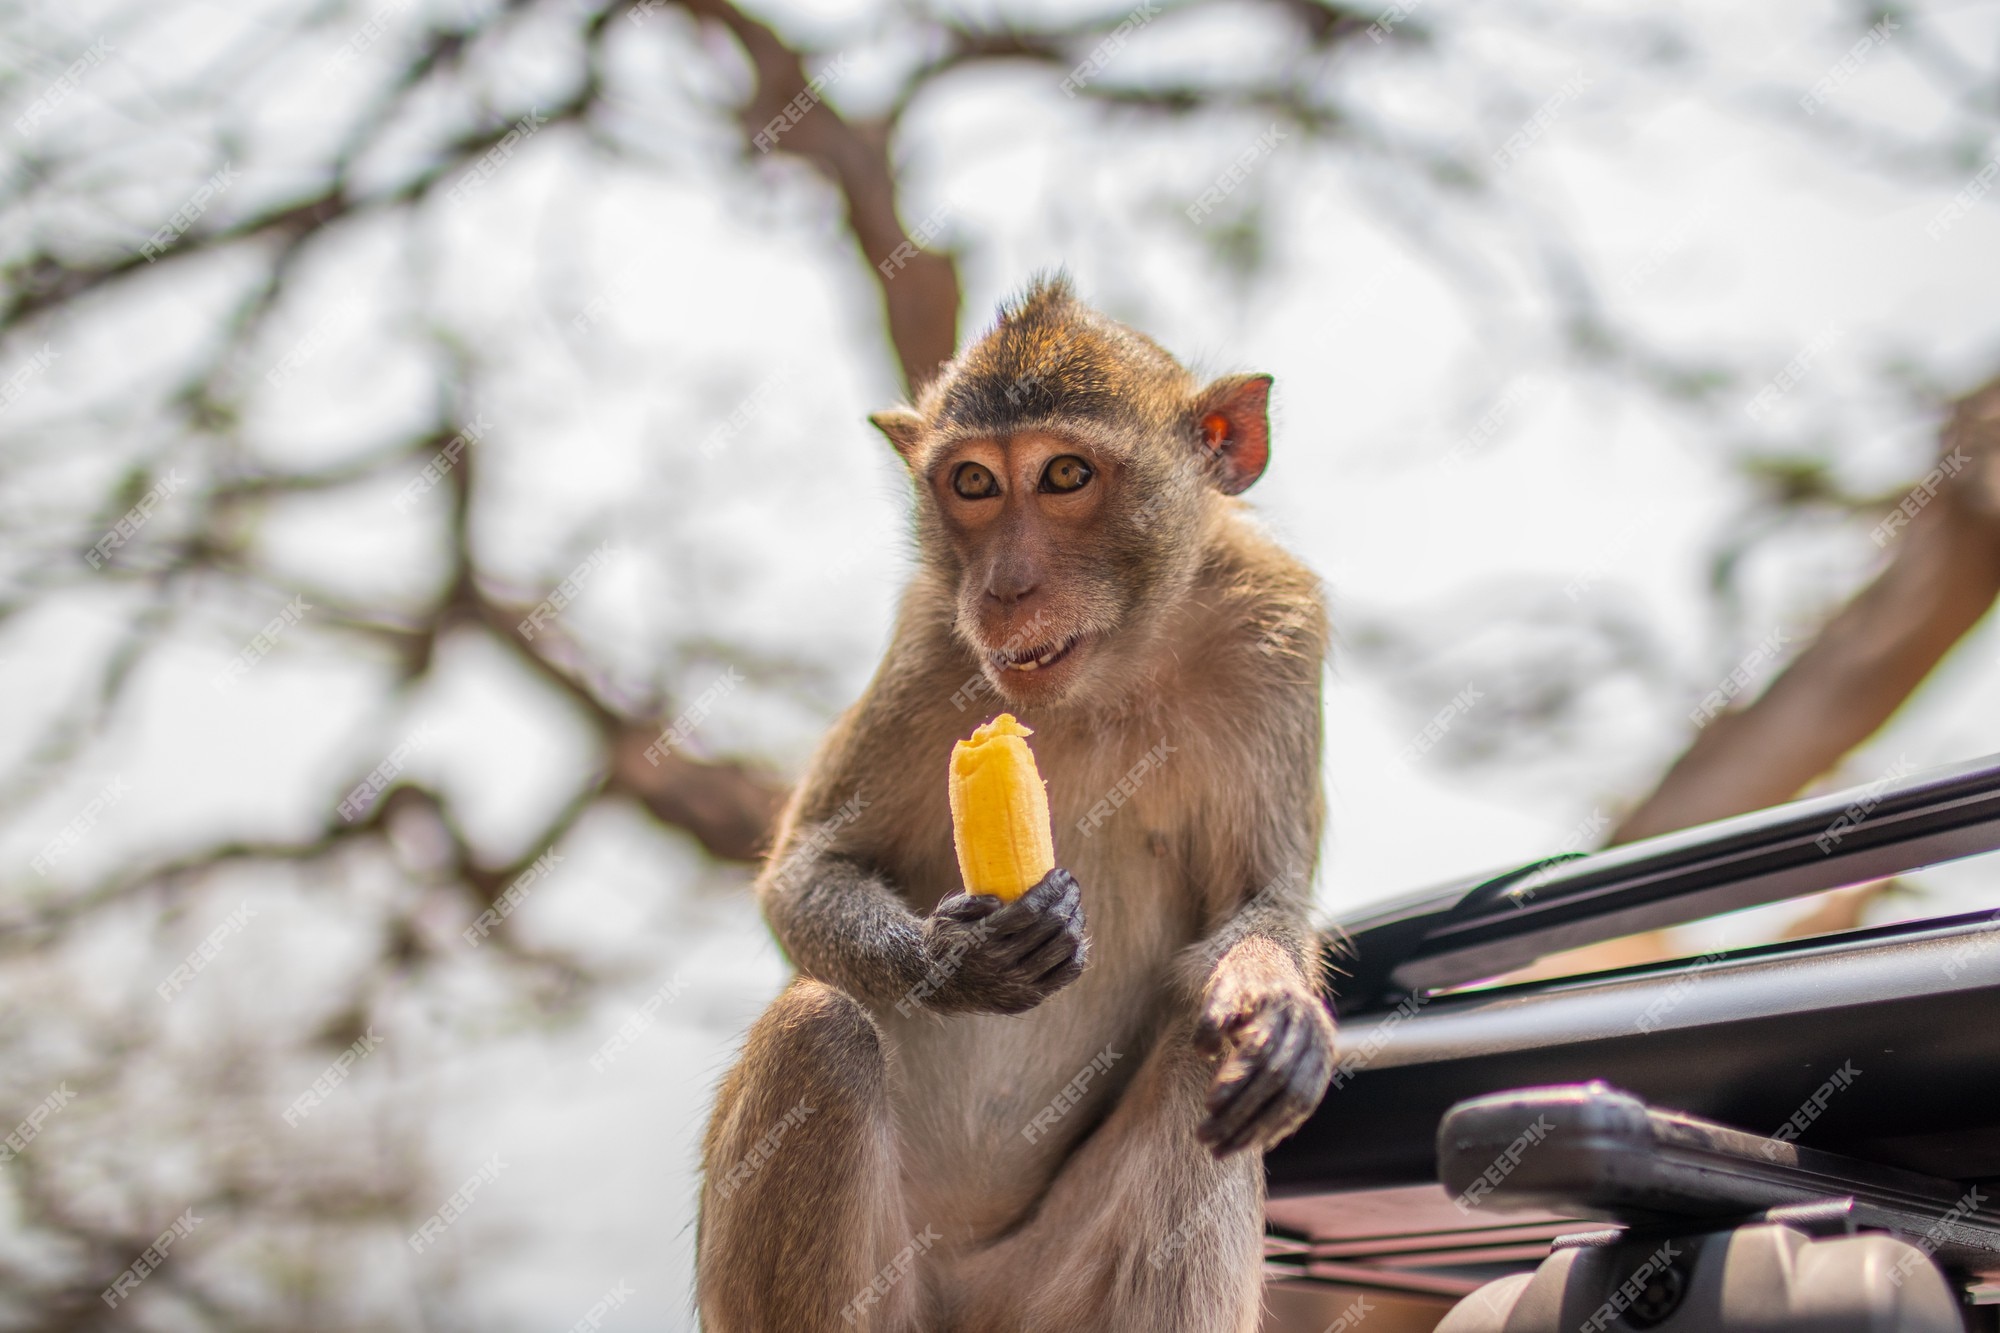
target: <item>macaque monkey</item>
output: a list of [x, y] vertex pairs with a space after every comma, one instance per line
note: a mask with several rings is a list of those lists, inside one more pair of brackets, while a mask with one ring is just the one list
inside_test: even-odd
[[[835, 725], [786, 811], [758, 890], [763, 912], [799, 975], [756, 1023], [721, 1089], [704, 1145], [697, 1297], [706, 1333], [1020, 1333], [1039, 1330], [1250, 1333], [1261, 1313], [1262, 1151], [1295, 1129], [1320, 1101], [1332, 1067], [1334, 1026], [1317, 992], [1318, 944], [1307, 913], [1322, 824], [1321, 681], [1329, 634], [1318, 580], [1262, 533], [1236, 497], [1268, 462], [1267, 375], [1230, 375], [1203, 386], [1156, 344], [1081, 304], [1061, 277], [1037, 282], [908, 406], [872, 417], [912, 475], [919, 566], [903, 598], [892, 642], [866, 693]], [[946, 772], [954, 741], [1003, 710], [1024, 722], [1048, 789], [1059, 868], [1014, 902], [966, 894], [954, 854]]]

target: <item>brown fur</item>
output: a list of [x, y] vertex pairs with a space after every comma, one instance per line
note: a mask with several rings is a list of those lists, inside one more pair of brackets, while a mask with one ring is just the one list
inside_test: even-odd
[[[1037, 285], [940, 376], [918, 405], [876, 418], [914, 474], [921, 567], [904, 597], [892, 644], [864, 696], [833, 728], [787, 812], [759, 892], [769, 922], [801, 976], [758, 1022], [723, 1088], [705, 1146], [698, 1294], [707, 1333], [816, 1333], [857, 1328], [908, 1333], [1065, 1329], [1247, 1333], [1258, 1323], [1263, 1149], [1296, 1127], [1325, 1090], [1332, 1025], [1314, 990], [1318, 956], [1306, 914], [1322, 824], [1320, 682], [1328, 634], [1317, 580], [1260, 532], [1231, 493], [1262, 471], [1264, 378], [1233, 377], [1202, 388], [1153, 343], [1083, 307], [1059, 280]], [[1058, 861], [1080, 882], [1090, 947], [1080, 978], [1045, 982], [1027, 1012], [1004, 1012], [996, 993], [938, 966], [941, 917], [993, 901], [964, 898], [953, 851], [945, 769], [953, 741], [1004, 709], [1026, 722], [1051, 801]], [[1032, 469], [1054, 450], [1089, 458], [1099, 475], [1074, 496], [1035, 492]], [[967, 503], [948, 490], [962, 457], [981, 457], [1006, 474], [1008, 497]], [[1079, 647], [1040, 672], [1005, 671], [989, 654], [1058, 643], [1075, 633]], [[1226, 444], [1206, 447], [1200, 419], [1221, 410], [1231, 423]], [[815, 1107], [771, 1146], [770, 1133], [802, 1101]], [[1085, 927], [1051, 919], [1057, 952]]]

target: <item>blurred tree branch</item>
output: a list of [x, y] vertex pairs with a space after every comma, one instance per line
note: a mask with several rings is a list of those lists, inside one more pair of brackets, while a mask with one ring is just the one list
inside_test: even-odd
[[[835, 184], [844, 204], [846, 226], [880, 286], [888, 335], [910, 392], [916, 392], [955, 351], [961, 292], [954, 259], [912, 244], [898, 215], [898, 182], [889, 157], [895, 117], [853, 124], [809, 89], [805, 59], [766, 25], [747, 16], [728, 0], [679, 0], [689, 12], [728, 31], [738, 42], [755, 72], [755, 90], [738, 112], [746, 135], [761, 151], [777, 150], [805, 158]], [[913, 81], [898, 102], [899, 111], [921, 81], [939, 71], [933, 70]], [[805, 98], [806, 113], [787, 119], [787, 106]]]
[[1827, 622], [1789, 665], [1753, 703], [1712, 719], [1646, 798], [1619, 823], [1609, 840], [1615, 845], [1788, 801], [1885, 724], [1942, 658], [1989, 611], [2000, 592], [2000, 382], [1997, 378], [1958, 401], [1942, 434], [1935, 498], [1914, 489], [1908, 501], [1917, 510], [1900, 537], [1891, 537], [1893, 554], [1886, 569]]

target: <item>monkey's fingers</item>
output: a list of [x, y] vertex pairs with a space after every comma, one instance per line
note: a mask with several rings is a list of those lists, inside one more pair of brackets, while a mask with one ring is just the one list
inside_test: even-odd
[[1246, 1025], [1256, 1016], [1259, 1010], [1251, 1004], [1214, 1001], [1205, 1007], [1198, 1018], [1193, 1038], [1197, 1050], [1211, 1056], [1218, 1055], [1233, 1044]]
[[1266, 1121], [1291, 1089], [1296, 1066], [1305, 1058], [1313, 1040], [1309, 1023], [1280, 1007], [1229, 1065], [1247, 1064], [1247, 1075], [1233, 1078], [1234, 1070], [1227, 1066], [1208, 1096], [1206, 1117], [1197, 1128], [1197, 1135], [1217, 1157], [1224, 1157], [1251, 1146], [1268, 1127]]
[[1256, 1145], [1267, 1148], [1294, 1132], [1308, 1117], [1323, 1096], [1332, 1068], [1329, 1049], [1310, 1037], [1310, 1026], [1303, 1019], [1299, 1025], [1309, 1035], [1304, 1050], [1284, 1067], [1285, 1084], [1255, 1118], [1237, 1142], [1237, 1147]]
[[1081, 889], [1074, 877], [1067, 871], [1059, 868], [1051, 871], [1020, 897], [998, 909], [991, 918], [994, 929], [1004, 935], [1027, 929], [1051, 913], [1064, 910], [1071, 904], [1080, 903]]
[[1088, 941], [1079, 930], [1071, 931], [1065, 930], [1024, 961], [1023, 971], [1034, 979], [1033, 983], [1039, 990], [1052, 991], [1065, 986], [1082, 974], [1088, 958]]
[[1267, 1054], [1291, 1027], [1290, 1017], [1283, 1009], [1268, 1012], [1262, 1021], [1234, 1035], [1228, 1052], [1215, 1073], [1204, 1101], [1205, 1114], [1198, 1131], [1208, 1142], [1219, 1143], [1238, 1115], [1256, 1110], [1255, 1104], [1245, 1105], [1244, 1100], [1258, 1076], [1267, 1066]]
[[977, 895], [955, 892], [942, 899], [932, 910], [931, 916], [950, 921], [968, 923], [989, 917], [1002, 906], [1002, 900], [995, 896], [982, 894]]
[[1052, 918], [1019, 935], [988, 942], [985, 949], [994, 966], [1013, 976], [1025, 979], [1045, 973], [1065, 955], [1074, 952], [1082, 935], [1082, 923], [1079, 916], [1070, 918]]

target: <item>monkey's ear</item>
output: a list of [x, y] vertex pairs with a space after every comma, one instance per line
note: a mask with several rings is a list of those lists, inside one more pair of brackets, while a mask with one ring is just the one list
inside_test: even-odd
[[1195, 415], [1197, 431], [1204, 453], [1210, 461], [1217, 487], [1226, 494], [1235, 495], [1247, 489], [1263, 474], [1269, 459], [1268, 393], [1274, 378], [1267, 374], [1227, 376], [1212, 383], [1196, 400]]
[[872, 414], [868, 420], [885, 435], [907, 466], [914, 466], [915, 450], [920, 440], [925, 422], [921, 415], [907, 407], [896, 407]]

